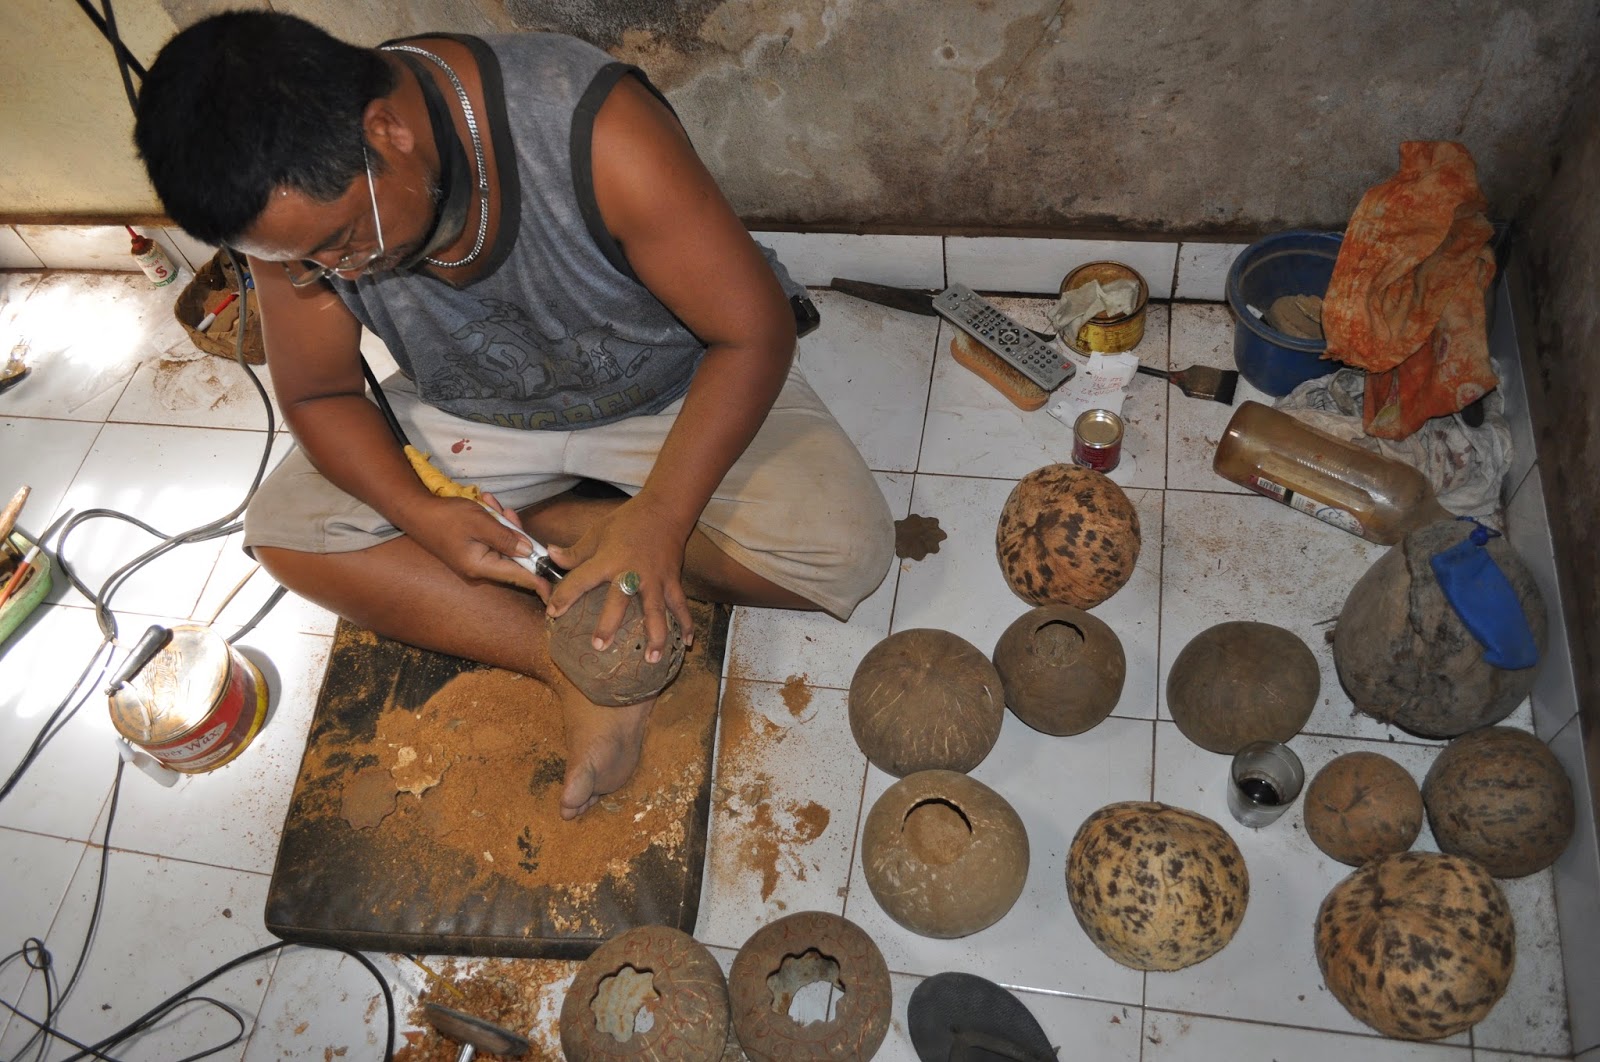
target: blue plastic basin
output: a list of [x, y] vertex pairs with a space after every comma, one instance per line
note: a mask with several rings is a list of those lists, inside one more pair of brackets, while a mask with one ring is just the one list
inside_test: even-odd
[[1227, 298], [1236, 318], [1233, 357], [1244, 380], [1272, 397], [1283, 397], [1303, 382], [1331, 374], [1341, 367], [1339, 362], [1323, 359], [1326, 341], [1295, 338], [1270, 327], [1258, 314], [1264, 314], [1278, 297], [1289, 295], [1325, 296], [1342, 242], [1342, 234], [1296, 230], [1268, 236], [1247, 247], [1233, 262], [1227, 280]]

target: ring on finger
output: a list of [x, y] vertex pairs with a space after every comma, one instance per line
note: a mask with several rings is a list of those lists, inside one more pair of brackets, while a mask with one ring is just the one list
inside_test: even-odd
[[628, 596], [636, 595], [639, 591], [641, 583], [641, 576], [635, 571], [629, 570], [621, 573], [615, 580], [616, 587], [624, 594]]

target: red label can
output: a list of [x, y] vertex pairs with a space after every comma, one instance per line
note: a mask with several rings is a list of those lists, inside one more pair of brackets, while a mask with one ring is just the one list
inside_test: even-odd
[[1124, 433], [1124, 424], [1119, 415], [1109, 410], [1095, 409], [1086, 411], [1078, 417], [1074, 425], [1074, 440], [1072, 456], [1075, 463], [1106, 474], [1113, 470], [1119, 465]]

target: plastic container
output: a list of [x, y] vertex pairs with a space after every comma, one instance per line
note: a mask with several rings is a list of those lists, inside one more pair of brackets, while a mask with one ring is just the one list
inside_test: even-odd
[[1430, 481], [1417, 469], [1321, 431], [1283, 412], [1254, 401], [1244, 401], [1233, 415], [1216, 450], [1212, 468], [1223, 477], [1372, 542], [1390, 546], [1416, 528], [1454, 516], [1438, 503]]
[[[52, 558], [46, 550], [41, 549], [34, 559], [31, 572], [8, 600], [0, 608], [0, 644], [4, 643], [48, 594], [52, 586]], [[13, 533], [10, 537], [11, 546], [24, 556], [34, 544], [18, 533]]]
[[1334, 373], [1341, 364], [1322, 358], [1327, 342], [1291, 337], [1269, 326], [1262, 317], [1277, 298], [1287, 295], [1325, 296], [1342, 242], [1342, 234], [1296, 230], [1268, 236], [1247, 247], [1233, 262], [1227, 278], [1227, 300], [1235, 316], [1234, 356], [1237, 368], [1248, 383], [1269, 395], [1282, 398], [1302, 382]]

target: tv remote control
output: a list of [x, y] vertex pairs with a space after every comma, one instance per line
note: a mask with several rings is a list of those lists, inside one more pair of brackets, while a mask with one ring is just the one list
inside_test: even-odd
[[935, 310], [1046, 391], [1051, 391], [1075, 374], [1077, 368], [1058, 351], [966, 286], [955, 283], [932, 300]]

